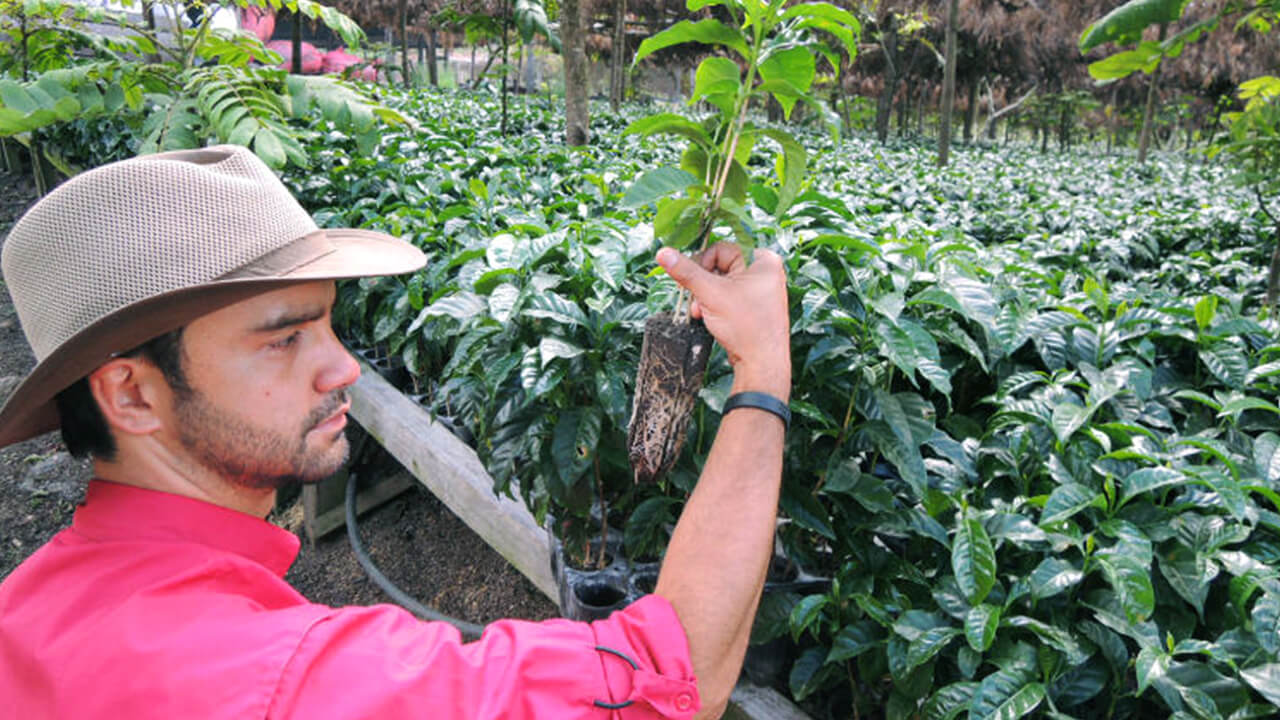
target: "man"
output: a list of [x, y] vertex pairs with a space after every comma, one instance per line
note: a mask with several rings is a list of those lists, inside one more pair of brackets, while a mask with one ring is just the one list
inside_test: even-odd
[[243, 148], [225, 146], [136, 158], [77, 175], [37, 204], [12, 229], [3, 249], [3, 274], [39, 364], [0, 409], [0, 447], [61, 426], [70, 450], [92, 454], [95, 476], [72, 524], [0, 583], [0, 717], [48, 718], [679, 718], [719, 716], [738, 674], [771, 551], [790, 376], [785, 278], [779, 257], [761, 250], [749, 269], [733, 246], [715, 246], [697, 262], [663, 249], [657, 261], [695, 296], [694, 310], [730, 355], [741, 407], [726, 414], [696, 490], [675, 529], [654, 594], [598, 623], [502, 621], [468, 645], [450, 625], [421, 622], [395, 606], [333, 608], [309, 603], [281, 579], [299, 549], [295, 536], [264, 521], [279, 487], [290, 482], [316, 482], [345, 461], [347, 392], [360, 370], [329, 327], [335, 279], [417, 271], [425, 262], [419, 250], [394, 238], [361, 230], [319, 230], [269, 169]]

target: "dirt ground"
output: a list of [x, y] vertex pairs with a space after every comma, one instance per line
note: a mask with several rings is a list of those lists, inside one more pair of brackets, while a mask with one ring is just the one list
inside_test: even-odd
[[[416, 487], [361, 517], [360, 528], [365, 547], [383, 572], [413, 597], [445, 613], [472, 622], [482, 623], [505, 617], [541, 619], [555, 616], [557, 608], [425, 489]], [[0, 579], [6, 576], [31, 553], [69, 523], [91, 475], [90, 464], [72, 459], [55, 433], [0, 449]], [[390, 601], [361, 570], [342, 530], [334, 533], [310, 547], [303, 533], [300, 506], [297, 501], [280, 506], [272, 519], [303, 537], [301, 554], [286, 578], [309, 599], [331, 605], [365, 605]], [[0, 397], [5, 397], [35, 364], [22, 332], [6, 286], [0, 285]], [[0, 173], [0, 244], [15, 220], [36, 198], [31, 178]]]

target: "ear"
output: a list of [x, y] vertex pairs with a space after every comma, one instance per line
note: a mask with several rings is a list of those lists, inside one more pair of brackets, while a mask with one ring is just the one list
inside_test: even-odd
[[114, 358], [88, 375], [89, 388], [113, 434], [142, 435], [153, 433], [163, 427], [162, 410], [162, 399], [169, 390], [161, 372], [149, 362], [138, 358]]

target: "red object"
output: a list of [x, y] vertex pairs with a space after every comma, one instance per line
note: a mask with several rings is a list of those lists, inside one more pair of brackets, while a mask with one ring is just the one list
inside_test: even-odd
[[268, 43], [274, 31], [275, 23], [274, 13], [259, 7], [250, 6], [242, 9], [241, 25], [244, 30], [256, 35], [264, 43]]
[[[395, 606], [333, 608], [308, 602], [282, 579], [300, 547], [296, 535], [256, 517], [186, 497], [94, 480], [72, 523], [0, 583], [0, 697], [6, 718], [255, 718], [282, 719], [428, 717], [438, 720], [502, 717], [511, 720], [690, 719], [699, 706], [686, 637], [670, 604], [655, 594], [595, 623], [500, 621], [489, 626], [480, 640], [465, 645], [452, 625], [422, 622]], [[594, 706], [595, 701], [633, 704], [613, 714]], [[636, 670], [624, 659], [597, 646], [621, 652], [638, 664]]]
[[[300, 71], [304, 74], [317, 74], [321, 72], [323, 60], [321, 54], [315, 46], [303, 41], [300, 45], [302, 58]], [[267, 43], [267, 47], [281, 55], [283, 59], [280, 67], [287, 70], [292, 70], [292, 43], [288, 40], [275, 40]]]
[[[339, 48], [324, 54], [322, 58], [322, 72], [345, 75], [351, 66], [370, 62], [349, 52], [344, 48]], [[378, 60], [353, 71], [354, 76], [375, 83]]]

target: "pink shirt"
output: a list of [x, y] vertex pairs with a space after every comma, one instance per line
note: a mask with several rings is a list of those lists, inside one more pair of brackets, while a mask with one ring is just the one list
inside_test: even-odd
[[[395, 606], [332, 608], [308, 602], [282, 579], [300, 546], [295, 535], [255, 517], [192, 499], [94, 480], [70, 527], [57, 535], [0, 584], [0, 718], [240, 718], [415, 718], [594, 719], [689, 718], [700, 706], [686, 638], [670, 604], [652, 595], [596, 623], [500, 621], [489, 626], [480, 640], [465, 645], [452, 625], [422, 622]], [[632, 703], [622, 711], [599, 708], [595, 703]], [[624, 658], [596, 647], [616, 650], [637, 663], [637, 670]]]

